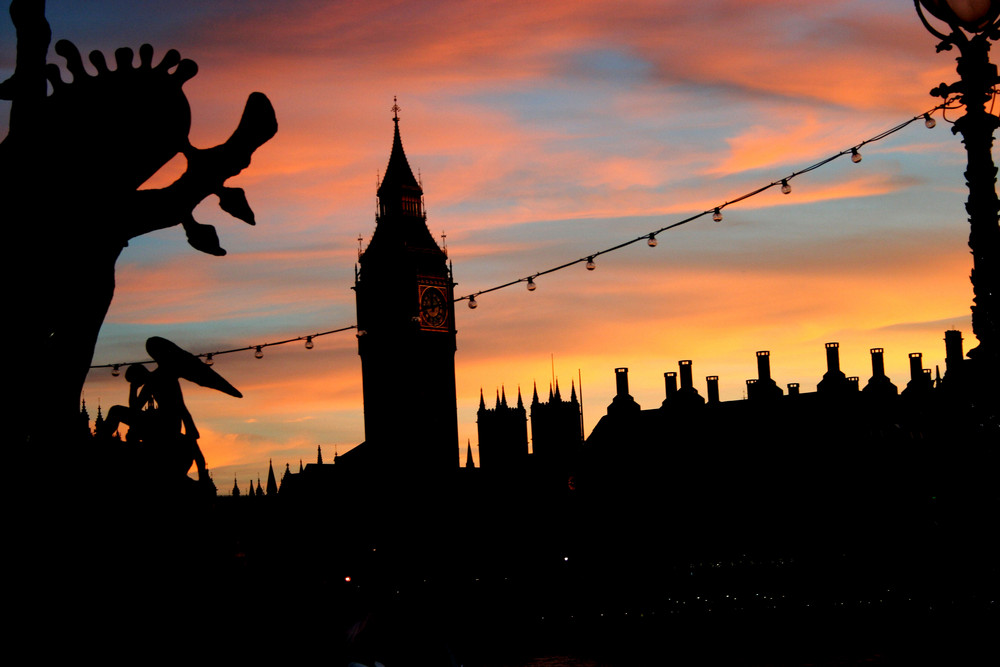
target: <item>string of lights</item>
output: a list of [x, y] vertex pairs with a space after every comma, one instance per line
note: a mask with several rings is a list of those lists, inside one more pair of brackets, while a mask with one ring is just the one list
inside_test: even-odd
[[657, 243], [656, 236], [665, 231], [687, 224], [710, 214], [714, 222], [722, 222], [722, 209], [755, 196], [775, 186], [780, 186], [783, 194], [791, 194], [790, 181], [794, 178], [815, 170], [845, 155], [850, 155], [852, 162], [859, 163], [862, 159], [860, 149], [864, 146], [881, 140], [901, 130], [919, 120], [923, 120], [928, 129], [935, 127], [936, 122], [932, 116], [935, 112], [957, 107], [956, 102], [958, 98], [955, 96], [929, 110], [842, 151], [733, 199], [686, 218], [606, 249], [601, 250], [575, 260], [499, 285], [478, 291], [471, 294], [455, 298], [456, 302], [468, 299], [469, 308], [475, 309], [478, 305], [475, 297], [524, 282], [530, 292], [537, 288], [535, 278], [581, 263], [585, 263], [587, 270], [596, 270], [595, 258], [645, 240], [650, 247], [655, 247]]
[[[213, 365], [215, 357], [226, 354], [253, 350], [255, 358], [259, 359], [263, 357], [263, 348], [301, 341], [305, 341], [305, 349], [314, 349], [314, 339], [320, 337], [346, 331], [357, 328], [356, 324], [343, 327], [323, 332], [277, 341], [212, 352], [198, 354], [197, 357], [204, 358], [207, 365]], [[121, 372], [122, 368], [133, 365], [151, 363], [151, 359], [143, 361], [123, 362], [98, 365], [92, 365], [90, 369], [103, 368], [112, 368], [112, 375], [117, 377]]]
[[[791, 194], [790, 180], [813, 171], [843, 156], [850, 155], [852, 162], [859, 163], [862, 159], [860, 148], [881, 140], [905, 128], [916, 121], [922, 120], [928, 129], [935, 127], [936, 122], [932, 115], [941, 110], [943, 119], [950, 123], [945, 114], [947, 110], [959, 107], [958, 96], [953, 96], [940, 104], [895, 126], [815, 163], [737, 197], [680, 220], [611, 247], [596, 251], [580, 258], [498, 285], [454, 298], [455, 302], [468, 301], [468, 308], [475, 309], [478, 305], [476, 297], [525, 282], [528, 290], [533, 292], [537, 287], [536, 278], [583, 263], [590, 272], [596, 269], [595, 258], [621, 249], [645, 240], [650, 248], [657, 245], [657, 235], [710, 215], [715, 222], [721, 222], [723, 209], [760, 194], [779, 185], [783, 194]], [[210, 366], [216, 356], [253, 350], [256, 359], [263, 358], [263, 348], [301, 341], [305, 341], [305, 349], [312, 349], [316, 338], [355, 329], [358, 325], [351, 325], [331, 330], [272, 342], [198, 354]], [[113, 376], [118, 376], [123, 367], [138, 364], [153, 363], [148, 360], [93, 365], [89, 368], [111, 368]]]

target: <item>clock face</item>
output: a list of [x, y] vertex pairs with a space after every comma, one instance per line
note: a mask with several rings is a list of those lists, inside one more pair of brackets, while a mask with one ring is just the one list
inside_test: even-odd
[[423, 287], [420, 298], [420, 318], [422, 326], [433, 328], [443, 328], [447, 320], [447, 306], [445, 297], [443, 292], [440, 288], [432, 286]]

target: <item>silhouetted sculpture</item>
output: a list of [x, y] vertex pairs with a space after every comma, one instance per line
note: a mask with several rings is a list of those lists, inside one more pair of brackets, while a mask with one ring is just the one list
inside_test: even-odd
[[[219, 196], [221, 209], [252, 225], [255, 220], [242, 189], [225, 187], [223, 183], [249, 165], [252, 153], [275, 134], [277, 125], [271, 104], [262, 93], [251, 93], [238, 128], [226, 142], [209, 149], [197, 149], [187, 141], [192, 115], [181, 86], [198, 72], [196, 64], [170, 49], [154, 67], [152, 46], [140, 46], [138, 66], [133, 65], [133, 50], [122, 47], [115, 52], [116, 69], [110, 69], [102, 53], [94, 50], [89, 58], [97, 74], [89, 74], [75, 45], [63, 39], [56, 43], [54, 51], [64, 58], [73, 81], [64, 83], [57, 65], [45, 63], [51, 35], [41, 0], [13, 0], [9, 11], [17, 33], [16, 67], [10, 79], [0, 84], [0, 99], [11, 100], [9, 133], [0, 146], [0, 194], [11, 247], [27, 257], [18, 277], [13, 312], [21, 328], [22, 348], [15, 375], [35, 379], [23, 396], [25, 408], [19, 439], [67, 441], [98, 334], [113, 296], [115, 261], [130, 239], [145, 233], [181, 224], [192, 247], [212, 255], [225, 255], [213, 226], [196, 223], [191, 212], [209, 193]], [[162, 189], [137, 189], [178, 153], [185, 155], [188, 169], [174, 183]]]
[[159, 365], [151, 372], [141, 365], [132, 365], [125, 374], [130, 386], [129, 406], [112, 406], [98, 436], [109, 437], [123, 422], [131, 427], [126, 441], [147, 446], [147, 451], [169, 477], [174, 474], [185, 475], [193, 462], [197, 465], [199, 480], [207, 483], [209, 479], [204, 457], [197, 442], [200, 435], [184, 402], [179, 380], [183, 378], [205, 387], [216, 389], [235, 397], [242, 397], [241, 393], [211, 368], [170, 341], [159, 337], [151, 337], [146, 344], [147, 351]]

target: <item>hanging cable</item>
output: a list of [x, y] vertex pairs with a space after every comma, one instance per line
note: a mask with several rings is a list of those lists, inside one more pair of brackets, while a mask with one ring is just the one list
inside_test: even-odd
[[[258, 359], [263, 356], [263, 348], [281, 345], [301, 341], [305, 341], [307, 349], [312, 349], [314, 339], [325, 336], [358, 328], [355, 324], [332, 330], [308, 335], [300, 336], [284, 340], [206, 353], [194, 355], [205, 359], [205, 363], [213, 366], [215, 357], [222, 355], [253, 350]], [[103, 364], [90, 366], [91, 369], [104, 368], [112, 368], [115, 375], [123, 367], [139, 364], [155, 363], [152, 359], [142, 361], [122, 362], [110, 364]]]

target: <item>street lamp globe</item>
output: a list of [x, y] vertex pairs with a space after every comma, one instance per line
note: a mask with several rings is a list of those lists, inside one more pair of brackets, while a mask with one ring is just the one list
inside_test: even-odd
[[1000, 0], [918, 0], [927, 12], [955, 28], [960, 27], [971, 33], [978, 33], [989, 27], [1000, 15]]

